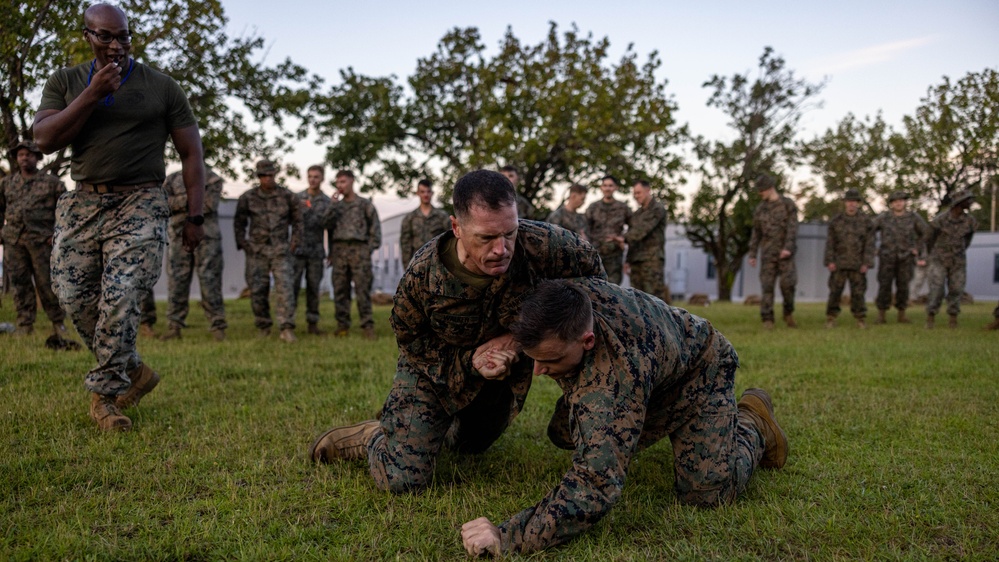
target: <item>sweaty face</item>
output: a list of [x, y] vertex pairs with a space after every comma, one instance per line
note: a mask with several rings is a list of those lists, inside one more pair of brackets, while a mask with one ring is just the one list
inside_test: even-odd
[[433, 194], [432, 189], [424, 185], [420, 185], [417, 189], [417, 194], [422, 204], [429, 205], [431, 202]]
[[[85, 21], [86, 26], [98, 34], [107, 33], [117, 36], [129, 33], [128, 21], [124, 14], [115, 9], [96, 9], [88, 12]], [[109, 44], [103, 44], [96, 38], [94, 33], [86, 32], [85, 36], [92, 49], [97, 62], [96, 69], [102, 68], [110, 62], [122, 66], [127, 62], [131, 45], [130, 43], [123, 45], [116, 39]]]
[[588, 332], [575, 341], [567, 342], [555, 336], [549, 337], [533, 348], [524, 349], [524, 353], [534, 360], [534, 374], [556, 377], [572, 374], [579, 368], [585, 351], [593, 347], [594, 332]]
[[613, 198], [613, 194], [617, 191], [618, 187], [614, 181], [609, 179], [606, 179], [601, 182], [600, 189], [603, 195], [603, 199], [609, 199]]
[[18, 165], [22, 172], [31, 173], [35, 172], [37, 169], [38, 156], [30, 150], [25, 148], [22, 148], [17, 151], [16, 158]]
[[322, 181], [324, 177], [322, 173], [317, 170], [313, 170], [308, 172], [307, 177], [309, 187], [314, 189], [320, 187]]
[[467, 215], [459, 219], [452, 217], [452, 228], [463, 253], [462, 264], [465, 268], [476, 274], [498, 277], [505, 273], [509, 267], [514, 253], [518, 225], [516, 205], [511, 204], [495, 210], [472, 204]]

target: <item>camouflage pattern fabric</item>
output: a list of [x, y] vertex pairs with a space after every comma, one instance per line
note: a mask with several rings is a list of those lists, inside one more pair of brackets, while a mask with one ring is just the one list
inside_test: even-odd
[[602, 260], [609, 281], [619, 285], [623, 277], [623, 263], [624, 251], [616, 242], [607, 240], [608, 236], [621, 236], [631, 216], [632, 212], [628, 205], [618, 200], [608, 203], [601, 200], [592, 203], [585, 212], [586, 223], [590, 242], [597, 248]]
[[945, 212], [935, 218], [930, 224], [930, 231], [927, 241], [929, 255], [928, 274], [930, 290], [926, 310], [928, 315], [936, 315], [944, 297], [945, 283], [946, 287], [947, 311], [949, 315], [957, 315], [960, 311], [960, 300], [963, 295], [966, 284], [966, 249], [970, 244], [978, 223], [973, 215], [966, 212], [956, 217], [949, 212]]
[[325, 266], [326, 252], [324, 242], [326, 231], [325, 226], [325, 217], [332, 200], [320, 191], [315, 196], [310, 195], [308, 189], [296, 194], [301, 203], [304, 227], [304, 247], [297, 249], [293, 265], [292, 309], [296, 310], [304, 274], [306, 297], [306, 319], [308, 323], [318, 323], [319, 319], [320, 286]]
[[584, 235], [588, 237], [586, 225], [586, 217], [581, 213], [573, 211], [569, 211], [564, 205], [560, 205], [557, 209], [548, 215], [546, 222], [559, 226], [580, 235]]
[[357, 303], [361, 328], [374, 327], [371, 304], [371, 289], [373, 281], [372, 253], [381, 246], [381, 233], [380, 222], [377, 212], [369, 199], [358, 196], [352, 201], [337, 201], [332, 203], [325, 217], [325, 225], [331, 232], [331, 274], [334, 293], [335, 314], [339, 330], [350, 328], [350, 300], [352, 282]]
[[425, 216], [419, 207], [403, 217], [400, 233], [400, 256], [403, 269], [407, 266], [418, 249], [437, 236], [452, 229], [449, 215], [441, 209], [432, 208], [430, 214]]
[[519, 219], [520, 218], [532, 220], [533, 218], [534, 207], [528, 199], [517, 192], [516, 199], [516, 204]]
[[331, 278], [334, 293], [335, 317], [339, 329], [348, 329], [351, 325], [350, 311], [351, 307], [351, 289], [352, 283], [358, 310], [359, 323], [362, 328], [369, 328], [374, 326], [371, 298], [371, 290], [373, 283], [373, 271], [370, 247], [366, 243], [334, 242], [331, 248], [332, 267]]
[[89, 391], [105, 395], [116, 395], [125, 392], [131, 384], [126, 372], [139, 366], [139, 357], [135, 348], [139, 317], [139, 301], [143, 293], [152, 289], [160, 274], [167, 237], [167, 220], [170, 214], [163, 189], [146, 189], [126, 194], [99, 194], [78, 190], [67, 193], [59, 199], [56, 214], [56, 226], [52, 260], [53, 286], [63, 308], [72, 319], [78, 332], [97, 360], [97, 366], [86, 375], [84, 384]]
[[665, 260], [665, 231], [667, 224], [667, 213], [661, 202], [654, 198], [646, 205], [633, 213], [628, 221], [628, 230], [624, 237], [628, 245], [627, 262], [634, 265], [652, 259]]
[[67, 191], [64, 185], [55, 175], [39, 172], [27, 179], [17, 170], [0, 180], [0, 242], [4, 247], [4, 267], [13, 288], [15, 307], [17, 311], [17, 324], [20, 328], [33, 326], [37, 312], [37, 299], [41, 301], [47, 316], [53, 323], [64, 322], [65, 316], [51, 287], [50, 261], [55, 223], [55, 210], [59, 197]]
[[[797, 221], [797, 209], [793, 201], [784, 195], [776, 201], [762, 201], [754, 211], [752, 232], [750, 242], [748, 257], [753, 258], [759, 254], [759, 260], [761, 288], [761, 318], [765, 321], [772, 321], [774, 317], [774, 287], [779, 277], [785, 315], [793, 313], [795, 292], [797, 279], [794, 255], [796, 251]], [[792, 255], [784, 260], [779, 257], [782, 250], [788, 250]]]
[[482, 290], [466, 284], [444, 266], [440, 255], [454, 237], [449, 231], [417, 252], [397, 288], [391, 320], [400, 350], [396, 377], [380, 418], [382, 431], [369, 445], [369, 466], [378, 488], [399, 492], [421, 488], [430, 480], [439, 450], [455, 419], [459, 420], [452, 434], [457, 447], [467, 450], [485, 450], [522, 409], [532, 378], [533, 362], [524, 356], [513, 366], [511, 374], [498, 383], [487, 383], [472, 366], [471, 356], [478, 346], [506, 332], [519, 313], [523, 299], [541, 279], [604, 275], [597, 251], [570, 232], [540, 222], [521, 220], [512, 261], [507, 273]]
[[665, 264], [663, 258], [652, 258], [637, 263], [631, 264], [630, 275], [630, 283], [632, 288], [639, 290], [656, 297], [668, 303], [670, 299], [669, 292], [664, 280]]
[[866, 317], [866, 307], [865, 296], [867, 288], [866, 272], [859, 271], [864, 266], [873, 267], [875, 246], [873, 233], [874, 223], [873, 219], [864, 213], [859, 212], [852, 216], [845, 213], [837, 214], [830, 222], [827, 233], [824, 257], [824, 265], [835, 264], [836, 270], [831, 272], [828, 280], [829, 292], [826, 312], [827, 316], [838, 316], [841, 310], [840, 301], [846, 282], [850, 283], [851, 303], [851, 312], [855, 318], [861, 319]]
[[157, 322], [157, 314], [154, 294], [152, 290], [144, 292], [140, 301], [140, 312], [139, 323], [152, 326]]
[[269, 298], [271, 291], [271, 278], [273, 274], [276, 318], [281, 330], [295, 328], [292, 288], [292, 258], [287, 255], [279, 255], [247, 253], [246, 260], [246, 275], [249, 285], [255, 328], [266, 329], [272, 327]]
[[910, 286], [914, 273], [915, 264], [918, 259], [925, 259], [925, 239], [929, 231], [928, 225], [918, 213], [906, 212], [896, 217], [891, 211], [885, 211], [876, 217], [874, 225], [874, 233], [880, 233], [880, 245], [878, 251], [878, 292], [875, 302], [878, 309], [884, 311], [891, 307], [893, 284], [895, 292], [895, 307], [899, 310], [904, 310], [908, 307]]
[[529, 553], [563, 543], [599, 522], [620, 499], [631, 460], [640, 451], [668, 436], [672, 445], [676, 498], [682, 503], [706, 508], [731, 503], [742, 493], [764, 453], [764, 441], [754, 425], [740, 422], [734, 392], [734, 377], [740, 360], [730, 343], [705, 320], [645, 294], [597, 280], [580, 280], [576, 284], [589, 295], [594, 309], [595, 348], [585, 353], [580, 368], [574, 373], [554, 378], [563, 391], [562, 409], [557, 410], [551, 426], [562, 427], [556, 432], [571, 436], [575, 451], [571, 467], [557, 486], [540, 501], [499, 525], [502, 552]]

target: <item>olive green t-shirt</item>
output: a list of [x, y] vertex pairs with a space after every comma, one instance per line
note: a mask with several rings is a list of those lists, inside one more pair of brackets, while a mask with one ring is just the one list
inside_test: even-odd
[[[173, 78], [136, 61], [130, 73], [126, 65], [122, 71], [123, 83], [113, 95], [113, 102], [107, 105], [101, 100], [72, 143], [71, 176], [74, 181], [97, 184], [132, 185], [150, 182], [161, 182], [166, 178], [164, 156], [166, 141], [171, 131], [187, 127], [197, 123], [184, 92]], [[48, 80], [44, 87], [39, 110], [63, 110], [86, 88], [91, 70], [91, 62], [58, 70]]]

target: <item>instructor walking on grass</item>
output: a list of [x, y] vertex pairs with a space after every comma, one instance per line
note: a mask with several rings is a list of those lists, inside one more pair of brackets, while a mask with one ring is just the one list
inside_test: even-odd
[[91, 393], [90, 416], [102, 430], [129, 430], [133, 422], [121, 410], [134, 405], [160, 381], [158, 375], [141, 361], [135, 347], [139, 316], [139, 298], [156, 283], [161, 271], [170, 213], [162, 183], [165, 178], [164, 152], [167, 139], [171, 138], [181, 160], [189, 214], [183, 230], [183, 246], [193, 252], [203, 237], [202, 197], [205, 183], [200, 132], [184, 92], [173, 79], [129, 57], [132, 37], [125, 12], [109, 4], [97, 4], [85, 10], [83, 36], [93, 51], [93, 60], [57, 71], [47, 81], [33, 126], [34, 138], [43, 152], [50, 153], [68, 146], [72, 147], [71, 174], [77, 189], [58, 199], [52, 263], [53, 284], [60, 301], [98, 363], [85, 377], [85, 386]]

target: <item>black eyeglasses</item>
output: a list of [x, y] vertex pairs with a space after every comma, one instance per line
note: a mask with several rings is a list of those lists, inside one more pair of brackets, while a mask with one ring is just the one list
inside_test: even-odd
[[109, 44], [116, 40], [122, 45], [130, 44], [132, 35], [129, 31], [119, 35], [115, 35], [107, 32], [100, 32], [84, 27], [83, 29], [85, 33], [89, 33], [94, 36], [97, 40], [103, 44]]

